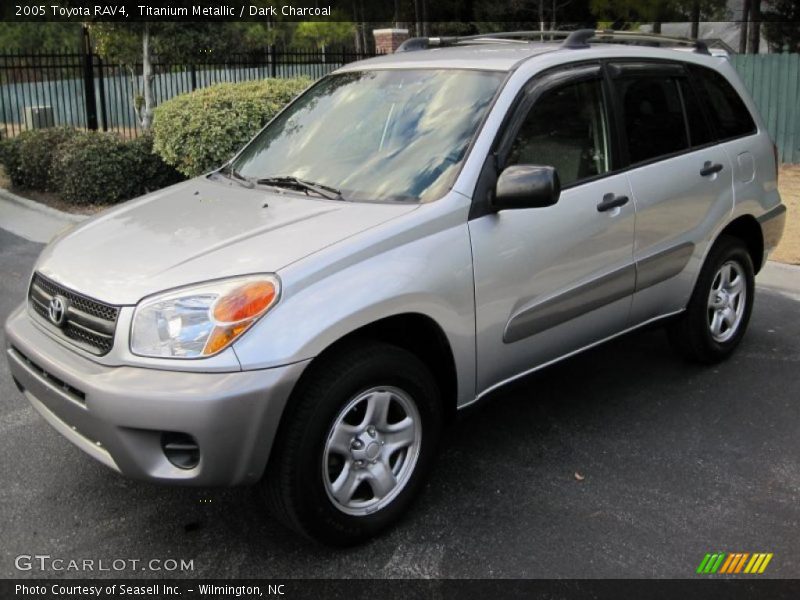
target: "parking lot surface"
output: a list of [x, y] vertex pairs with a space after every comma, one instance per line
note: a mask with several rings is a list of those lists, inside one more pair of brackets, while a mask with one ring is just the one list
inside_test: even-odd
[[[345, 550], [330, 549], [302, 540], [267, 515], [253, 488], [203, 489], [164, 487], [125, 479], [90, 459], [50, 428], [15, 389], [4, 360], [0, 360], [0, 577], [172, 577], [503, 577], [507, 578], [692, 577], [706, 552], [774, 552], [765, 576], [800, 578], [800, 297], [760, 286], [748, 335], [737, 353], [726, 363], [708, 369], [686, 364], [672, 353], [661, 329], [636, 332], [558, 364], [506, 389], [462, 417], [446, 433], [440, 457], [421, 497], [398, 527], [364, 546]], [[192, 571], [148, 571], [141, 568], [101, 572], [16, 570], [16, 556], [42, 553], [65, 559], [192, 560]], [[0, 230], [0, 320], [24, 297], [29, 272], [41, 246]]]

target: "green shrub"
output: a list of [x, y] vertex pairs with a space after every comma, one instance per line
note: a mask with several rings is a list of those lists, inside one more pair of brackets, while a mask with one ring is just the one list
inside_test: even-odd
[[59, 147], [53, 160], [52, 175], [56, 190], [64, 201], [74, 204], [107, 204], [120, 202], [174, 183], [181, 179], [180, 175], [173, 169], [165, 165], [161, 159], [152, 152], [152, 138], [147, 136], [127, 141], [114, 134], [89, 131], [77, 133]]
[[172, 98], [156, 108], [153, 122], [154, 149], [164, 160], [186, 176], [196, 176], [221, 165], [229, 159], [273, 117], [277, 112], [312, 82], [306, 78], [292, 79], [276, 79], [239, 83], [224, 83]]
[[14, 187], [43, 191], [55, 191], [55, 183], [51, 179], [52, 162], [55, 154], [60, 146], [77, 134], [76, 130], [69, 128], [53, 128], [47, 129], [30, 130], [22, 132], [16, 137], [3, 140], [0, 152], [0, 159], [3, 163], [8, 177]]
[[178, 171], [164, 162], [155, 152], [153, 148], [153, 134], [146, 134], [125, 143], [126, 161], [133, 176], [128, 198], [134, 197], [172, 185], [185, 179]]

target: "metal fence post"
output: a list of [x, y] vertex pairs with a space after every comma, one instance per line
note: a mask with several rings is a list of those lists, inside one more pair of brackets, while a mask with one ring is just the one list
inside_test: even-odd
[[104, 132], [108, 131], [107, 107], [106, 98], [102, 57], [97, 56], [98, 78], [98, 90], [100, 98], [100, 113], [102, 125], [102, 129]]
[[270, 60], [270, 77], [275, 78], [277, 77], [277, 68], [276, 45], [272, 44], [269, 48]]
[[196, 67], [193, 63], [192, 65], [191, 63], [190, 68], [190, 69], [191, 91], [195, 91], [197, 87], [197, 78]]
[[96, 99], [94, 87], [93, 58], [90, 38], [88, 28], [83, 25], [84, 73], [84, 88], [85, 106], [87, 121], [87, 127], [91, 130], [97, 130], [98, 128]]

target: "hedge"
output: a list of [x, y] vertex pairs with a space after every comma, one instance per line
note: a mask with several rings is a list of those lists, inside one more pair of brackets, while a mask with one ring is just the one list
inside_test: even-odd
[[23, 131], [16, 137], [3, 140], [0, 146], [0, 161], [4, 164], [6, 173], [14, 187], [42, 191], [55, 191], [50, 177], [53, 159], [60, 146], [75, 134], [75, 130], [68, 128], [53, 128], [49, 129]]
[[16, 137], [3, 140], [0, 146], [0, 157], [13, 186], [24, 189], [55, 192], [66, 202], [74, 204], [113, 204], [179, 182], [183, 177], [154, 154], [152, 137], [147, 135], [128, 141], [115, 134], [64, 128], [25, 131]]
[[146, 136], [131, 140], [125, 140], [112, 133], [78, 132], [59, 147], [53, 160], [52, 175], [62, 200], [75, 204], [114, 204], [167, 186], [183, 179], [176, 171], [166, 165], [152, 150], [152, 137]]
[[164, 161], [188, 177], [199, 175], [225, 163], [277, 113], [312, 82], [306, 78], [274, 79], [237, 83], [223, 83], [172, 98], [156, 108], [153, 123], [154, 149]]

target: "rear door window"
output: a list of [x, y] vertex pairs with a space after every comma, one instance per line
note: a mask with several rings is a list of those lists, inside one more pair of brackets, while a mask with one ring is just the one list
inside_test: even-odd
[[700, 104], [699, 100], [688, 80], [684, 79], [680, 79], [679, 84], [685, 108], [688, 127], [688, 135], [690, 144], [692, 148], [703, 146], [714, 141], [713, 135], [708, 122]]
[[720, 141], [752, 134], [756, 132], [756, 126], [748, 110], [740, 96], [726, 79], [715, 71], [704, 67], [690, 66], [701, 101], [708, 107], [708, 112]]
[[655, 73], [651, 75], [638, 73], [634, 75], [624, 75], [616, 79], [615, 84], [622, 113], [623, 127], [628, 149], [629, 161], [633, 164], [654, 160], [661, 157], [681, 152], [689, 148], [688, 130], [676, 77]]

